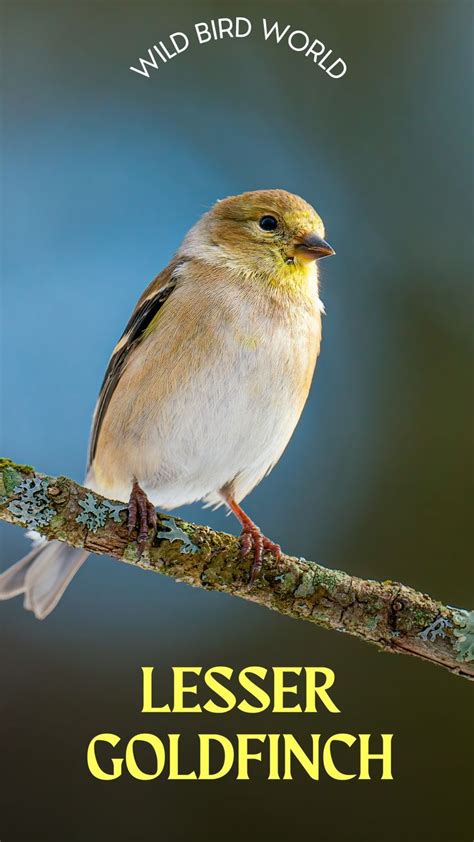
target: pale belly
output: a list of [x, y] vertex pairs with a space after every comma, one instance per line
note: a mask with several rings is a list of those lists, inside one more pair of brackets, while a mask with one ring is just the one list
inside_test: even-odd
[[111, 418], [100, 445], [89, 484], [97, 490], [123, 500], [127, 500], [135, 477], [155, 506], [170, 509], [198, 500], [218, 505], [223, 502], [222, 490], [229, 487], [236, 501], [243, 499], [280, 457], [299, 419], [309, 388], [319, 345], [320, 325], [308, 316], [292, 336], [284, 323], [271, 331], [260, 328], [259, 339], [252, 343], [233, 331], [222, 331], [202, 355], [200, 337], [186, 346], [181, 345], [166, 383], [160, 377], [164, 343], [157, 347], [155, 359], [151, 348], [148, 368], [142, 361], [130, 366], [120, 399], [112, 409]]
[[163, 410], [169, 421], [165, 428], [172, 429], [171, 435], [163, 436], [158, 428], [151, 434], [147, 465], [141, 465], [143, 486], [155, 506], [170, 508], [201, 499], [213, 504], [222, 503], [221, 490], [229, 487], [237, 500], [242, 500], [279, 458], [296, 426], [302, 406], [293, 384], [270, 355], [243, 354], [237, 364], [226, 368], [224, 378], [222, 368], [201, 372], [182, 395], [176, 395]]

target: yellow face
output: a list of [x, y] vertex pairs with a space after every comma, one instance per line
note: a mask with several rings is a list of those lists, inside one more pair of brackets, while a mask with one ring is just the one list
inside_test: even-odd
[[324, 239], [324, 225], [316, 211], [300, 197], [282, 190], [266, 190], [246, 193], [219, 201], [205, 218], [209, 245], [218, 259], [248, 275], [263, 276], [276, 285], [291, 284], [315, 274], [315, 261], [334, 252]]

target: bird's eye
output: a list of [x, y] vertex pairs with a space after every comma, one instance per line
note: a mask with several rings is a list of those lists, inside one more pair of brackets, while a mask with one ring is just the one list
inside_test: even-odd
[[261, 229], [267, 232], [274, 231], [278, 226], [277, 220], [274, 216], [268, 215], [263, 215], [259, 221], [259, 225]]

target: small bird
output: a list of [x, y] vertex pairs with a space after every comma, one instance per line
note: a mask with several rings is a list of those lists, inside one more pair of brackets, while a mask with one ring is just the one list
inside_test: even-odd
[[[281, 456], [297, 424], [308, 395], [320, 347], [323, 306], [319, 298], [317, 260], [335, 253], [325, 239], [324, 224], [314, 208], [300, 197], [280, 189], [250, 191], [220, 200], [191, 228], [169, 265], [147, 286], [110, 358], [93, 418], [85, 485], [101, 494], [128, 503], [129, 531], [136, 531], [140, 554], [157, 522], [155, 507], [171, 509], [200, 500], [215, 506], [225, 504], [241, 523], [241, 555], [253, 554], [250, 582], [259, 575], [265, 551], [278, 560], [281, 548], [263, 535], [239, 503], [269, 473]], [[0, 600], [25, 592], [25, 606], [41, 619], [51, 612], [88, 553], [55, 541], [35, 546], [27, 556], [0, 576]]]

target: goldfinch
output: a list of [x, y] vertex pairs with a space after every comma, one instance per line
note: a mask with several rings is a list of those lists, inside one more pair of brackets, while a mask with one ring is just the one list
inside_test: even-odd
[[[140, 553], [156, 525], [155, 506], [168, 510], [200, 500], [213, 505], [225, 504], [240, 520], [242, 555], [253, 553], [251, 582], [260, 574], [264, 551], [279, 559], [280, 547], [265, 537], [239, 504], [276, 464], [292, 435], [308, 395], [320, 347], [323, 306], [319, 298], [318, 259], [335, 253], [325, 238], [324, 224], [312, 206], [301, 198], [281, 189], [254, 191], [220, 200], [193, 226], [167, 267], [150, 283], [139, 300], [108, 364], [93, 419], [85, 486], [109, 497], [129, 503], [129, 531], [136, 530]], [[0, 576], [0, 599], [25, 592], [25, 606], [42, 618], [52, 610], [88, 553], [55, 542], [33, 548], [31, 553]]]

